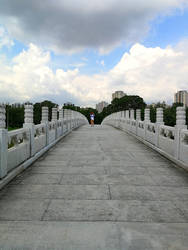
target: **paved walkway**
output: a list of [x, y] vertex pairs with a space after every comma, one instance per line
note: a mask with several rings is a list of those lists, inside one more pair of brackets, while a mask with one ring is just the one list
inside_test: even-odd
[[173, 164], [132, 137], [123, 132], [107, 126], [97, 126], [93, 128], [85, 126], [74, 131], [60, 142], [31, 167], [19, 176], [0, 192], [0, 249], [37, 249], [90, 250], [188, 250], [188, 173], [176, 168]]

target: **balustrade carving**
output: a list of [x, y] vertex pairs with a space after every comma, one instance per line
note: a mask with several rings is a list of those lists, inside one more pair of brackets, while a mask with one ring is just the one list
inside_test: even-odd
[[6, 117], [5, 112], [5, 106], [4, 105], [0, 105], [0, 128], [5, 128], [6, 124], [5, 121]]

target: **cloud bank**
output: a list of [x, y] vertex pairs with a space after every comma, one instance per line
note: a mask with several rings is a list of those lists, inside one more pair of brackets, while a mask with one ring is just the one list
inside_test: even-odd
[[173, 101], [173, 94], [179, 89], [188, 89], [188, 82], [187, 78], [188, 72], [188, 40], [184, 40], [175, 47], [169, 47], [162, 49], [158, 47], [154, 48], [148, 48], [138, 43], [132, 46], [129, 52], [125, 53], [117, 65], [107, 73], [98, 74], [90, 76], [80, 74], [79, 69], [65, 71], [59, 67], [55, 72], [49, 67], [51, 60], [50, 53], [42, 50], [34, 44], [30, 44], [28, 50], [23, 51], [9, 62], [4, 58], [0, 58], [0, 99], [3, 101], [16, 101], [20, 102], [27, 101], [41, 101], [44, 99], [49, 99], [54, 101], [60, 105], [67, 101], [71, 101], [78, 105], [94, 105], [101, 100], [111, 101], [111, 94], [116, 90], [122, 90], [128, 94], [136, 94], [142, 96], [146, 102], [169, 101]]
[[149, 29], [149, 23], [157, 16], [161, 14], [168, 14], [178, 8], [182, 8], [187, 4], [187, 0], [111, 0], [97, 0], [93, 1], [81, 0], [62, 0], [56, 1], [48, 0], [42, 1], [34, 0], [30, 1], [20, 0], [0, 0], [0, 22], [5, 26], [12, 37], [26, 44], [33, 43], [52, 50], [58, 53], [79, 51], [86, 48], [92, 48], [97, 49], [103, 53], [107, 52], [124, 42], [131, 44], [139, 42], [147, 33]]

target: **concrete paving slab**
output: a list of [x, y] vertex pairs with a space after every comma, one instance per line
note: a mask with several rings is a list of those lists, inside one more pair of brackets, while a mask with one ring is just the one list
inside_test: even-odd
[[81, 167], [70, 167], [72, 166], [65, 167], [55, 166], [51, 167], [47, 166], [45, 167], [36, 167], [31, 169], [31, 173], [50, 173], [67, 174], [97, 174], [102, 175], [106, 173], [106, 171], [104, 167], [89, 167], [85, 166]]
[[42, 200], [14, 199], [9, 200], [5, 199], [0, 199], [1, 208], [0, 211], [0, 220], [3, 221], [7, 220], [12, 221], [20, 221], [18, 220], [25, 221], [30, 221], [41, 220], [42, 216], [47, 208], [48, 204], [49, 204], [49, 200]]
[[184, 216], [184, 218], [185, 216], [187, 221], [188, 219], [188, 200], [180, 200], [182, 201], [178, 200], [175, 200], [174, 203], [178, 210], [179, 209], [181, 211]]
[[120, 184], [116, 185], [110, 185], [110, 189], [111, 197], [113, 200], [157, 200], [156, 193], [158, 194], [159, 190], [159, 187], [143, 186], [118, 185]]
[[32, 167], [36, 167], [41, 166], [39, 167], [51, 166], [49, 167], [58, 166], [63, 166], [65, 167], [69, 165], [70, 160], [64, 161], [63, 160], [59, 161], [55, 160], [56, 161], [50, 161], [44, 160], [46, 161], [38, 162], [34, 163], [32, 166]]
[[61, 180], [60, 184], [79, 185], [85, 185], [108, 184], [114, 184], [141, 185], [155, 185], [155, 183], [150, 176], [138, 175], [120, 175], [116, 174], [110, 175], [102, 175], [94, 174], [92, 175], [63, 175]]
[[61, 174], [56, 174], [36, 173], [27, 172], [26, 174], [20, 177], [18, 177], [18, 180], [20, 180], [20, 183], [18, 184], [27, 184], [25, 185], [34, 184], [58, 184], [60, 182], [61, 178]]
[[53, 221], [119, 221], [127, 221], [128, 212], [130, 207], [136, 207], [142, 203], [138, 201], [128, 201], [102, 200], [75, 200], [71, 201], [53, 200], [50, 205], [44, 216], [44, 220]]
[[3, 197], [11, 198], [15, 198], [36, 199], [100, 199], [109, 199], [109, 190], [107, 185], [34, 185], [31, 184], [27, 185], [11, 185], [7, 188], [7, 192], [3, 193]]
[[111, 167], [113, 166], [108, 166], [107, 171], [108, 174], [111, 175], [115, 174], [119, 175], [123, 174], [121, 175], [132, 175], [130, 174], [137, 175], [143, 175], [147, 176], [148, 174], [148, 173], [147, 169], [142, 167], [136, 166], [115, 166]]
[[161, 201], [170, 200], [188, 200], [188, 188], [186, 187], [171, 187], [151, 186], [137, 186], [117, 185], [110, 185], [111, 198], [117, 200], [145, 200], [163, 200]]
[[157, 175], [153, 175], [152, 178], [155, 182], [157, 185], [164, 186], [184, 186], [188, 187], [188, 178], [187, 174], [185, 177], [184, 175], [180, 176], [170, 176], [164, 175], [166, 176]]
[[111, 221], [124, 221], [131, 222], [135, 221], [148, 222], [184, 222], [185, 218], [172, 202], [168, 201], [141, 201], [120, 201], [114, 200], [104, 201], [100, 200], [96, 201], [91, 200], [71, 201], [53, 200], [48, 208], [47, 212], [45, 213], [44, 220], [61, 221]]
[[[45, 249], [49, 250], [53, 249], [64, 250], [79, 250], [77, 249], [86, 250], [125, 250], [183, 250], [187, 250], [188, 241], [187, 237], [188, 231], [187, 225], [183, 223], [160, 224], [152, 223], [147, 224], [142, 222], [140, 226], [138, 223], [126, 223], [96, 222], [27, 222], [0, 222], [0, 248], [5, 249], [27, 249], [31, 250], [36, 249]], [[22, 235], [24, 242], [19, 236]]]

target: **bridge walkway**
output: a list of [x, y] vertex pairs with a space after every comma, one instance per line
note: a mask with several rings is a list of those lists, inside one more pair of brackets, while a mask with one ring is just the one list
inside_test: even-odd
[[188, 242], [188, 173], [181, 169], [131, 136], [121, 131], [108, 126], [99, 126], [91, 127], [87, 125], [72, 132], [15, 179], [0, 192], [0, 249], [51, 249], [78, 250], [132, 250], [187, 250]]

